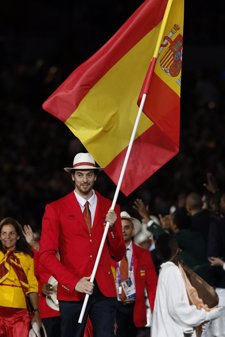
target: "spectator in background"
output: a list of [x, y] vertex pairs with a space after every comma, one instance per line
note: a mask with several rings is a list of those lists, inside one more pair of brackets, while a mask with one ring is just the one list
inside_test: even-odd
[[211, 324], [210, 331], [213, 335], [220, 337], [225, 337], [225, 277], [225, 273], [222, 267], [221, 269], [222, 264], [225, 259], [225, 216], [224, 218], [225, 210], [225, 193], [222, 193], [220, 200], [220, 217], [216, 220], [210, 225], [209, 233], [208, 254], [209, 261], [211, 265], [213, 279], [212, 283], [218, 295], [219, 299], [219, 305], [224, 308], [222, 313], [220, 317]]
[[225, 272], [225, 264], [224, 260], [220, 259], [222, 258], [216, 257], [209, 257], [209, 261], [211, 265], [211, 266], [215, 266], [222, 267], [222, 268]]
[[138, 232], [134, 237], [134, 243], [143, 248], [149, 251], [151, 255], [156, 271], [157, 275], [158, 274], [159, 268], [159, 261], [156, 254], [155, 244], [155, 240], [153, 235], [151, 231], [147, 229], [147, 225], [143, 223], [141, 231]]
[[171, 224], [170, 222], [170, 229], [177, 241], [178, 245], [181, 250], [180, 255], [180, 259], [205, 280], [209, 283], [212, 282], [209, 263], [206, 257], [206, 246], [205, 241], [200, 233], [196, 231], [192, 231], [190, 228], [190, 218], [187, 214], [187, 211], [183, 208], [177, 208], [175, 212], [170, 215]]
[[155, 246], [153, 236], [151, 232], [147, 230], [147, 228], [143, 225], [142, 224], [142, 229], [135, 235], [134, 235], [133, 239], [134, 243], [143, 248], [147, 250], [153, 252], [151, 251], [155, 249]]
[[202, 199], [202, 208], [207, 210], [211, 212], [212, 218], [215, 219], [219, 217], [220, 215], [220, 200], [221, 194], [215, 177], [211, 172], [207, 172], [206, 177], [206, 181], [203, 185], [207, 191], [203, 194]]
[[208, 242], [208, 236], [210, 223], [212, 222], [212, 218], [210, 212], [206, 209], [202, 209], [202, 200], [200, 194], [193, 192], [189, 194], [188, 195], [186, 201], [186, 207], [187, 211], [190, 216], [190, 228], [194, 231], [196, 231], [200, 233], [204, 239], [205, 240], [206, 248], [207, 250]]
[[167, 218], [165, 217], [161, 217], [161, 219], [164, 219], [164, 222], [161, 222], [161, 225], [159, 220], [157, 217], [150, 214], [149, 208], [150, 207], [145, 205], [142, 199], [139, 198], [135, 200], [133, 204], [133, 208], [137, 211], [142, 220], [142, 222], [151, 233], [153, 233], [155, 240], [160, 234], [164, 233], [164, 230], [169, 231], [169, 228], [170, 224]]
[[[186, 264], [208, 282], [212, 282], [210, 271], [210, 267], [206, 255], [206, 246], [205, 241], [200, 233], [195, 231], [191, 230], [190, 225], [190, 219], [185, 208], [181, 207], [182, 208], [175, 208], [174, 213], [163, 216], [159, 216], [161, 226], [155, 223], [151, 220], [147, 222], [148, 229], [153, 235], [156, 239], [161, 235], [167, 233], [173, 234], [177, 241], [178, 245], [181, 250], [180, 257]], [[138, 200], [138, 203], [136, 200], [136, 209], [140, 214], [144, 215], [144, 219], [148, 219], [149, 217], [147, 209], [141, 200]], [[154, 259], [155, 263], [157, 269], [159, 269], [159, 262], [156, 256]]]

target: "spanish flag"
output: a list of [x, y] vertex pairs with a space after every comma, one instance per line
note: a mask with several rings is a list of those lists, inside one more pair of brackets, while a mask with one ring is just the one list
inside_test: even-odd
[[[115, 184], [117, 184], [138, 110], [138, 103], [141, 91], [145, 90], [147, 94], [147, 99], [142, 113], [121, 187], [121, 191], [127, 196], [132, 192], [176, 154], [179, 150], [179, 123], [180, 101], [183, 26], [184, 6], [184, 0], [146, 0], [121, 27], [106, 44], [91, 57], [72, 72], [68, 77], [43, 104], [43, 108], [66, 124], [73, 133], [82, 143]], [[160, 33], [164, 16], [170, 2], [170, 8], [161, 40]], [[146, 74], [149, 74], [149, 66], [154, 58], [155, 64], [150, 79], [146, 80]], [[157, 58], [154, 54], [156, 45], [159, 45]]]

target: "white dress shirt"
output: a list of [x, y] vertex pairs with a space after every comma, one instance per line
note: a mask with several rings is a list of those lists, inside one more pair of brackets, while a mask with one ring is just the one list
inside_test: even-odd
[[91, 215], [91, 222], [93, 226], [93, 223], [94, 219], [97, 203], [97, 197], [94, 191], [93, 189], [93, 193], [91, 197], [87, 200], [85, 199], [76, 192], [74, 191], [76, 198], [81, 208], [82, 214], [84, 210], [84, 206], [87, 201], [89, 202], [89, 207]]

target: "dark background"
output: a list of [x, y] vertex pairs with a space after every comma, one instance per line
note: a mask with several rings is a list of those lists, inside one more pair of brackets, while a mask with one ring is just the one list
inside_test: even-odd
[[[23, 1], [0, 1], [0, 97], [1, 131], [0, 143], [1, 147], [0, 164], [0, 217], [13, 216], [24, 224], [29, 223], [35, 227], [40, 227], [45, 204], [67, 193], [72, 187], [69, 177], [63, 172], [63, 166], [71, 166], [74, 154], [82, 149], [80, 143], [63, 124], [42, 110], [41, 106], [43, 102], [66, 77], [81, 63], [89, 57], [108, 40], [143, 1], [114, 0], [96, 1], [21, 0]], [[153, 213], [166, 213], [171, 205], [176, 203], [179, 194], [194, 191], [204, 193], [203, 184], [209, 171], [214, 173], [220, 186], [224, 189], [225, 175], [224, 159], [225, 103], [225, 1], [217, 0], [212, 2], [200, 0], [185, 0], [183, 72], [181, 103], [181, 140], [180, 153], [127, 198], [120, 194], [119, 199], [122, 208], [132, 211], [131, 206], [135, 197], [142, 197], [151, 207]], [[115, 186], [102, 172], [97, 185], [98, 190], [108, 197], [113, 198]]]

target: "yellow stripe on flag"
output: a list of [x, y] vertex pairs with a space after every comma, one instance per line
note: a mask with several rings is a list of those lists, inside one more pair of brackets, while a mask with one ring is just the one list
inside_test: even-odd
[[146, 0], [142, 4], [107, 43], [90, 58], [73, 71], [70, 75], [43, 104], [43, 108], [68, 126], [75, 136], [79, 139], [110, 178], [117, 184], [128, 146], [138, 111], [138, 105], [144, 92], [146, 97], [141, 118], [131, 152], [121, 187], [122, 192], [128, 195], [176, 154], [179, 148], [180, 96], [184, 0]]
[[[97, 162], [103, 167], [107, 166], [115, 156], [117, 156], [121, 151], [127, 147], [127, 141], [130, 137], [138, 110], [137, 99], [151, 59], [154, 52], [154, 48], [158, 35], [160, 24], [149, 33], [142, 39], [109, 70], [90, 90], [80, 103], [78, 107], [65, 123], [76, 136], [81, 140], [85, 147], [94, 157]], [[142, 114], [138, 128], [136, 138], [142, 134], [153, 125], [152, 121], [144, 114]], [[101, 146], [96, 146], [96, 139]]]
[[[161, 79], [164, 82], [180, 97], [181, 75], [182, 51], [183, 23], [184, 1], [173, 1], [170, 12], [165, 28], [165, 32], [162, 44], [159, 50], [158, 58], [155, 69], [155, 72]], [[177, 60], [174, 60], [175, 52], [176, 54]], [[177, 13], [182, 13], [181, 15], [177, 15]]]

